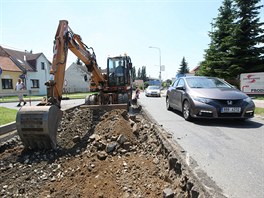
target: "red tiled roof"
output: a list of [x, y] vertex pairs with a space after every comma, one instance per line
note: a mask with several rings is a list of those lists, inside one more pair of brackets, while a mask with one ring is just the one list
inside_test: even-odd
[[33, 54], [30, 52], [25, 52], [14, 50], [9, 49], [1, 47], [4, 50], [6, 54], [5, 54], [1, 53], [5, 56], [7, 56], [6, 53], [7, 54], [11, 57], [9, 57], [13, 62], [18, 67], [22, 70], [24, 69], [28, 71], [36, 71], [36, 60], [42, 53]]
[[21, 72], [22, 70], [18, 68], [14, 62], [8, 57], [6, 57], [0, 56], [0, 66], [3, 71], [16, 71]]

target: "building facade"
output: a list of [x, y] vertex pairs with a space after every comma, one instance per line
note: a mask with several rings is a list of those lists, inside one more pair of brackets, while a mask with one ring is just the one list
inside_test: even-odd
[[28, 94], [39, 95], [46, 95], [47, 91], [46, 87], [44, 83], [49, 79], [49, 73], [51, 65], [50, 61], [47, 59], [43, 53], [34, 54], [31, 52], [24, 51], [26, 52], [8, 49], [0, 46], [0, 66], [1, 70], [0, 79], [0, 91], [1, 95], [15, 95], [15, 87], [18, 78], [21, 78], [26, 86]]
[[90, 74], [85, 66], [76, 64], [77, 63], [73, 63], [66, 69], [65, 76], [64, 89], [64, 93], [68, 93], [85, 92], [89, 92], [90, 90]]

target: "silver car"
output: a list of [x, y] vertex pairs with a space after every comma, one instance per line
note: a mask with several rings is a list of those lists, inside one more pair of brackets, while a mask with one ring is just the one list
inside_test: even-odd
[[250, 118], [254, 117], [255, 103], [246, 94], [235, 88], [231, 85], [225, 81], [221, 79], [213, 77], [195, 76], [185, 76], [177, 79], [167, 91], [166, 98], [166, 108], [169, 110], [174, 109], [182, 112], [184, 119], [189, 121], [195, 118], [215, 118], [228, 119], [232, 118], [244, 120]]
[[160, 86], [148, 86], [145, 91], [145, 95], [148, 97], [149, 96], [155, 96], [160, 97], [161, 95], [161, 93]]

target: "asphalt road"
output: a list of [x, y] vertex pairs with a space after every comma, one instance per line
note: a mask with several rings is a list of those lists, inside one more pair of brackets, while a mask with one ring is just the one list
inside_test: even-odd
[[212, 192], [216, 192], [214, 197], [218, 197], [222, 195], [232, 198], [264, 198], [264, 120], [260, 118], [253, 118], [244, 122], [240, 122], [232, 120], [201, 120], [193, 122], [188, 122], [183, 119], [181, 113], [172, 111], [167, 111], [165, 105], [165, 97], [158, 98], [150, 97], [146, 98], [142, 92], [139, 101], [142, 106], [158, 124], [162, 125], [167, 132], [171, 133], [173, 138], [185, 152], [185, 157], [186, 163], [190, 165], [194, 172]]

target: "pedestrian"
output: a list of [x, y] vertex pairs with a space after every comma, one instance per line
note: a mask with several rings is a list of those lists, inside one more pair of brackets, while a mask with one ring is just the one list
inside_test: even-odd
[[16, 87], [15, 89], [18, 93], [19, 102], [17, 106], [18, 107], [22, 106], [21, 105], [21, 102], [23, 102], [25, 106], [26, 104], [26, 102], [23, 97], [24, 97], [22, 92], [21, 91], [26, 89], [26, 88], [23, 82], [20, 78], [18, 78], [18, 82], [16, 83]]
[[139, 99], [140, 91], [140, 90], [137, 86], [136, 88], [136, 98]]

